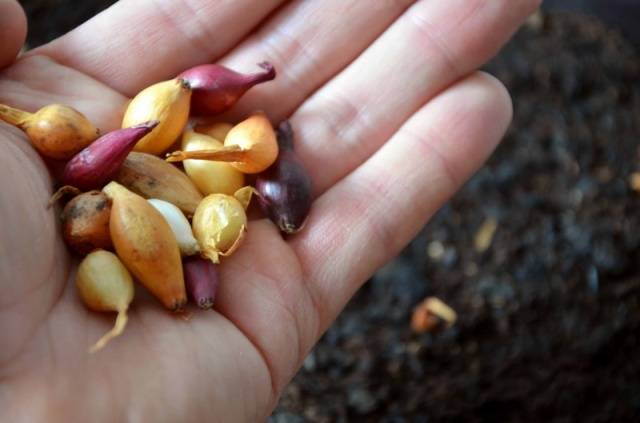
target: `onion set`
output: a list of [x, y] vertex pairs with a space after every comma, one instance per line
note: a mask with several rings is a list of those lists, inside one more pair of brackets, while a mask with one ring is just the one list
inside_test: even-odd
[[187, 256], [193, 255], [199, 252], [199, 246], [197, 240], [194, 238], [190, 224], [180, 209], [168, 202], [157, 199], [149, 199], [148, 202], [163, 216], [170, 227], [175, 237], [182, 255]]
[[215, 115], [228, 110], [252, 87], [260, 83], [272, 80], [277, 76], [274, 66], [268, 62], [263, 62], [258, 64], [264, 71], [247, 75], [236, 72], [224, 66], [213, 64], [207, 64], [194, 67], [182, 73], [177, 77], [187, 81], [193, 90], [192, 103], [193, 112], [198, 115]]
[[127, 268], [166, 308], [175, 311], [181, 310], [187, 302], [183, 276], [180, 250], [175, 236], [171, 228], [162, 215], [146, 200], [115, 182], [110, 182], [103, 190], [112, 200], [112, 209], [110, 219], [110, 233], [116, 252]]
[[113, 131], [103, 136], [74, 156], [65, 166], [62, 178], [64, 184], [84, 190], [99, 188], [114, 178], [128, 155], [138, 141], [158, 126], [159, 121], [150, 121], [128, 128]]
[[274, 163], [278, 155], [278, 146], [275, 132], [266, 115], [262, 112], [256, 112], [249, 117], [232, 128], [226, 136], [223, 148], [191, 151], [176, 151], [168, 155], [167, 161], [173, 162], [194, 159], [230, 162], [234, 167], [242, 172], [251, 174], [262, 172]]
[[188, 83], [181, 79], [174, 79], [155, 84], [143, 90], [131, 100], [124, 115], [122, 124], [123, 128], [134, 126], [144, 122], [156, 120], [161, 122], [153, 131], [141, 139], [135, 147], [135, 151], [139, 151], [157, 155], [163, 153], [180, 135], [188, 120], [191, 94], [191, 90]]
[[195, 126], [194, 129], [195, 132], [206, 135], [215, 139], [220, 142], [224, 142], [229, 131], [233, 128], [232, 124], [225, 122], [215, 122], [213, 123], [202, 123]]
[[154, 198], [166, 201], [178, 207], [188, 216], [192, 216], [203, 197], [190, 178], [177, 168], [158, 157], [147, 153], [131, 152], [126, 158], [114, 180], [132, 191], [145, 198]]
[[[245, 178], [244, 174], [228, 163], [205, 160], [201, 160], [190, 159], [182, 162], [186, 173], [189, 177], [202, 193], [206, 195], [216, 193], [221, 193], [231, 195], [243, 186]], [[216, 139], [209, 136], [191, 131], [186, 131], [183, 136], [182, 144], [182, 148], [186, 151], [213, 149], [221, 149], [224, 145]]]
[[127, 324], [127, 313], [134, 297], [135, 279], [169, 311], [183, 311], [189, 298], [200, 309], [211, 309], [215, 303], [225, 259], [241, 247], [249, 225], [247, 210], [255, 193], [263, 212], [287, 235], [303, 228], [311, 207], [312, 186], [308, 173], [293, 149], [293, 131], [288, 123], [282, 124], [276, 133], [265, 112], [256, 111], [238, 122], [223, 122], [212, 116], [228, 111], [251, 87], [275, 79], [276, 72], [272, 64], [263, 61], [260, 72], [243, 74], [220, 65], [206, 64], [188, 69], [173, 79], [155, 83], [136, 94], [124, 108], [122, 127], [102, 136], [86, 117], [71, 107], [54, 103], [33, 113], [0, 104], [0, 119], [23, 130], [41, 156], [65, 162], [46, 161], [63, 170], [59, 175], [54, 168], [54, 187], [60, 187], [49, 202], [50, 207], [70, 193], [75, 196], [63, 206], [60, 214], [62, 235], [69, 250], [81, 257], [75, 280], [78, 296], [90, 311], [118, 313], [113, 327], [89, 349], [95, 353], [124, 332]]
[[112, 249], [112, 245], [109, 227], [109, 222], [111, 210], [111, 200], [103, 193], [99, 191], [91, 191], [81, 194], [72, 199], [64, 208], [61, 215], [63, 236], [70, 249], [76, 253], [81, 255], [85, 255], [96, 249]]
[[183, 264], [184, 269], [186, 286], [189, 297], [202, 309], [209, 309], [213, 307], [219, 282], [219, 278], [218, 265], [209, 260], [198, 257], [192, 257], [185, 260]]
[[247, 221], [246, 209], [248, 205], [247, 189], [241, 189], [236, 192], [237, 197], [224, 194], [212, 194], [205, 197], [196, 210], [192, 224], [194, 234], [200, 245], [202, 255], [208, 258], [214, 263], [219, 263], [221, 256], [228, 256], [235, 252], [240, 245], [246, 231]]
[[106, 346], [108, 342], [122, 333], [127, 323], [127, 311], [134, 295], [133, 281], [130, 274], [115, 254], [102, 250], [98, 250], [91, 253], [83, 259], [78, 268], [76, 276], [76, 287], [80, 297], [89, 309], [100, 312], [118, 312], [114, 327], [94, 344], [90, 349], [90, 353], [96, 352]]
[[312, 202], [312, 187], [309, 175], [301, 161], [294, 152], [293, 145], [293, 131], [289, 122], [283, 122], [278, 129], [279, 155], [275, 163], [268, 169], [256, 178], [256, 189], [259, 193], [258, 200], [261, 208], [271, 221], [275, 223], [282, 232], [289, 234], [294, 234], [303, 228], [310, 210]]
[[33, 113], [28, 112], [0, 104], [0, 119], [23, 130], [28, 136], [35, 149], [44, 156], [55, 159], [62, 160], [70, 158], [87, 146], [99, 136], [100, 132], [82, 113], [68, 106], [57, 104], [48, 105]]

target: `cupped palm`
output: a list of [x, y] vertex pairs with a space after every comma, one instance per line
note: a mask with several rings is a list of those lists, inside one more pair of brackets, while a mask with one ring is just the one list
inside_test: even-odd
[[[77, 261], [68, 254], [60, 235], [57, 212], [44, 207], [53, 187], [50, 171], [20, 130], [0, 123], [0, 335], [0, 413], [12, 418], [71, 421], [264, 421], [282, 390], [313, 345], [356, 290], [378, 268], [405, 246], [435, 211], [478, 168], [500, 139], [510, 119], [510, 101], [499, 82], [474, 70], [491, 57], [539, 2], [534, 0], [506, 1], [458, 0], [450, 2], [412, 1], [369, 2], [336, 0], [300, 2], [266, 1], [123, 1], [57, 41], [24, 55], [0, 73], [0, 102], [33, 111], [49, 103], [65, 103], [82, 111], [105, 132], [119, 126], [127, 99], [146, 86], [199, 63], [217, 61], [248, 72], [252, 64], [268, 59], [280, 70], [277, 80], [254, 89], [226, 119], [236, 119], [257, 108], [266, 110], [274, 123], [290, 117], [297, 135], [296, 149], [313, 177], [315, 202], [303, 232], [285, 240], [268, 220], [252, 220], [242, 249], [222, 262], [222, 282], [214, 311], [194, 312], [189, 320], [169, 313], [138, 287], [125, 333], [96, 354], [87, 355], [87, 348], [112, 326], [114, 315], [88, 312], [75, 293], [73, 281]], [[15, 15], [15, 5], [0, 4]]]

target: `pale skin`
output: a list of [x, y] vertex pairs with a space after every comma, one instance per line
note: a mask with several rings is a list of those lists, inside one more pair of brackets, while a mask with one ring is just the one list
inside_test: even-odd
[[296, 135], [297, 150], [314, 180], [315, 202], [305, 231], [284, 241], [270, 221], [251, 221], [245, 244], [222, 265], [222, 284], [214, 311], [195, 313], [189, 321], [174, 317], [138, 288], [126, 332], [94, 356], [86, 349], [110, 328], [116, 315], [88, 313], [77, 296], [72, 282], [76, 264], [62, 243], [56, 211], [44, 209], [53, 185], [46, 167], [20, 131], [0, 123], [0, 421], [199, 421], [264, 422], [311, 348], [355, 292], [380, 266], [392, 259], [489, 156], [511, 121], [511, 101], [499, 81], [475, 70], [489, 59], [539, 5], [539, 0], [382, 0], [376, 1], [314, 0], [287, 2], [280, 0], [125, 0], [62, 38], [16, 59], [27, 29], [23, 14], [15, 0], [0, 0], [0, 102], [32, 111], [55, 101], [80, 109], [105, 132], [118, 127], [126, 99], [150, 84], [171, 77], [188, 67], [207, 62], [220, 62], [242, 71], [255, 71], [257, 62], [270, 59], [279, 71], [276, 81], [259, 87], [239, 103], [229, 120], [261, 107], [275, 123], [290, 116]]

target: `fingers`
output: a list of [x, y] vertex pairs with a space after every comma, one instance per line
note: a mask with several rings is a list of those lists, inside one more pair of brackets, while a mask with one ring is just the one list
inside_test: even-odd
[[476, 69], [492, 57], [536, 6], [539, 1], [523, 0], [498, 0], [494, 1], [474, 0], [421, 1], [409, 9], [367, 50], [353, 63], [304, 103], [291, 119], [298, 138], [298, 151], [311, 173], [316, 192], [321, 193], [360, 164], [397, 130], [399, 126], [423, 104], [454, 81]]
[[62, 103], [75, 108], [87, 116], [103, 133], [120, 127], [126, 102], [126, 98], [103, 84], [77, 71], [58, 64], [44, 56], [31, 55], [22, 58], [12, 66], [0, 74], [0, 102], [28, 111], [33, 112], [46, 105], [56, 103]]
[[65, 65], [75, 68], [103, 82], [124, 94], [131, 96], [152, 83], [172, 77], [188, 67], [213, 60], [232, 48], [253, 28], [278, 6], [284, 0], [262, 0], [258, 2], [251, 0], [122, 0], [78, 28], [39, 50]]
[[259, 60], [270, 60], [279, 72], [276, 80], [253, 89], [234, 107], [232, 120], [240, 118], [257, 109], [266, 110], [273, 121], [277, 122], [289, 116], [297, 106], [322, 84], [354, 59], [392, 23], [414, 0], [376, 1], [372, 2], [357, 0], [325, 0], [321, 1], [301, 1], [291, 2], [221, 61], [234, 69], [253, 69]]
[[23, 45], [26, 37], [27, 27], [26, 17], [20, 5], [14, 0], [0, 0], [0, 69], [12, 63]]
[[508, 95], [500, 83], [485, 74], [475, 74], [454, 85], [428, 103], [409, 119], [384, 146], [361, 166], [316, 200], [306, 230], [290, 241], [298, 256], [320, 316], [321, 327], [326, 328], [360, 285], [387, 261], [393, 257], [410, 241], [433, 214], [487, 158], [504, 133], [511, 118], [511, 104]]

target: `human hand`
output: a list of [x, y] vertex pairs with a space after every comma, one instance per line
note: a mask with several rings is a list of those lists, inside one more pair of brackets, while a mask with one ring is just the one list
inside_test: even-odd
[[6, 421], [263, 421], [268, 417], [286, 383], [293, 377], [307, 353], [362, 283], [403, 248], [434, 213], [486, 159], [503, 134], [511, 118], [510, 98], [497, 80], [474, 71], [488, 60], [538, 5], [540, 0], [363, 1], [325, 0], [284, 2], [280, 0], [122, 1], [69, 34], [12, 62], [24, 36], [25, 26], [15, 0], [0, 0], [0, 66], [7, 66], [0, 75], [0, 101], [29, 111], [57, 101], [81, 110], [105, 132], [118, 127], [126, 101], [144, 87], [199, 63], [220, 62], [247, 72], [259, 61], [270, 60], [280, 72], [276, 81], [255, 88], [235, 108], [236, 117], [258, 108], [266, 110], [275, 124], [289, 116], [296, 133], [296, 150], [312, 175], [316, 197], [306, 229], [285, 241], [268, 220], [252, 221], [243, 247], [221, 265], [222, 279], [215, 312], [198, 312], [187, 322], [173, 316], [139, 290], [129, 313], [129, 324], [123, 335], [97, 354], [87, 355], [87, 348], [111, 327], [114, 316], [88, 312], [76, 296], [73, 280], [76, 261], [69, 256], [62, 241], [55, 212], [44, 208], [53, 186], [46, 167], [20, 131], [0, 123], [0, 257], [0, 411]]

